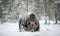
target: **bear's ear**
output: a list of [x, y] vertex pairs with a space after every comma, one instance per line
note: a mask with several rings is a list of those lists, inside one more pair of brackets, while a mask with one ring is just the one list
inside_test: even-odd
[[35, 18], [35, 14], [31, 13], [33, 14], [30, 14], [30, 19], [31, 19]]

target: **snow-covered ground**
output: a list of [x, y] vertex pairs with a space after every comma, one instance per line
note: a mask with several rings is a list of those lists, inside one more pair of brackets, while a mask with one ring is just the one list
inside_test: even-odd
[[53, 21], [50, 22], [52, 23], [48, 25], [43, 23], [46, 21], [42, 20], [40, 22], [40, 31], [36, 32], [26, 32], [28, 31], [19, 32], [19, 27], [18, 29], [19, 25], [18, 27], [18, 22], [16, 23], [8, 23], [0, 24], [0, 36], [60, 36], [60, 25], [58, 24], [53, 24]]

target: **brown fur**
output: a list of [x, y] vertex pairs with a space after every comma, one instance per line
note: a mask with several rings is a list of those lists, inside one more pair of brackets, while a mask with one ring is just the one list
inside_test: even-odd
[[22, 25], [24, 29], [27, 31], [31, 31], [32, 32], [40, 30], [39, 29], [39, 21], [36, 15], [37, 14], [32, 13], [28, 15], [22, 15], [24, 16], [20, 17], [19, 24], [19, 28], [21, 32], [22, 28], [21, 30], [22, 26], [21, 28]]

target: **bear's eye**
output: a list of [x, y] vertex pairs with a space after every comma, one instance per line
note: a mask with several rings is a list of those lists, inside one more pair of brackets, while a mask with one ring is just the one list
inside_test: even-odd
[[38, 24], [36, 23], [35, 23], [36, 25]]
[[27, 24], [30, 25], [30, 23]]

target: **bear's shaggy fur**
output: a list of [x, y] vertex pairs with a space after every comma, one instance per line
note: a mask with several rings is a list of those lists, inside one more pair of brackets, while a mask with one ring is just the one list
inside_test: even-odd
[[31, 14], [27, 14], [26, 16], [26, 14], [21, 16], [19, 19], [19, 30], [22, 31], [22, 27], [23, 25], [23, 29], [27, 31], [31, 31], [32, 32], [40, 30], [39, 29], [39, 21], [36, 14], [32, 13]]

